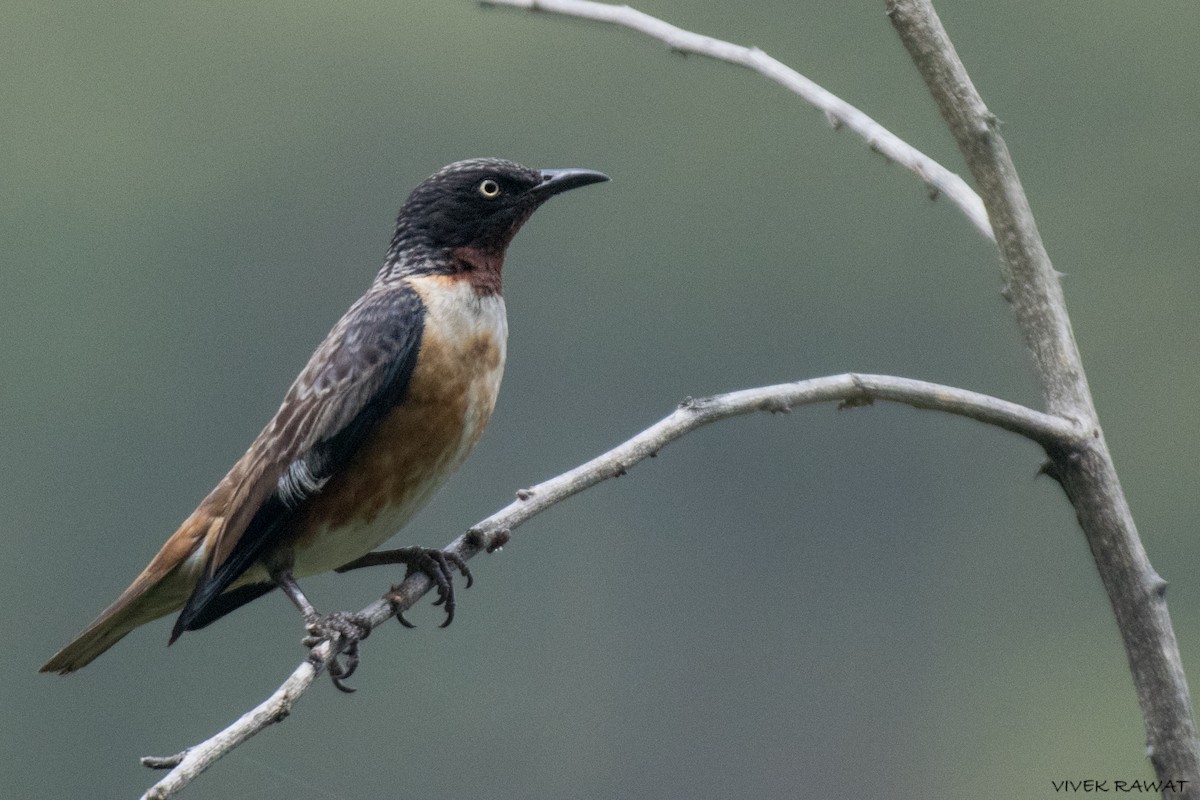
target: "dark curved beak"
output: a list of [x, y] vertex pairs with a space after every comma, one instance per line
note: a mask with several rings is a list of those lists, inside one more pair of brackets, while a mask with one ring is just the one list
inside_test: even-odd
[[598, 171], [574, 168], [565, 169], [541, 169], [542, 182], [531, 189], [529, 193], [543, 201], [554, 195], [573, 189], [592, 184], [611, 180], [608, 176]]

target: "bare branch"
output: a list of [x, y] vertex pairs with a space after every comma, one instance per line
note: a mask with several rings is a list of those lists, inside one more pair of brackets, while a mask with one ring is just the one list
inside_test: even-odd
[[643, 459], [657, 454], [665, 445], [702, 426], [731, 417], [760, 411], [783, 412], [802, 405], [838, 401], [846, 408], [883, 400], [964, 416], [1023, 435], [1044, 446], [1065, 446], [1086, 438], [1086, 431], [1071, 422], [1006, 401], [961, 389], [898, 377], [850, 373], [729, 393], [711, 397], [684, 401], [674, 413], [604, 454], [572, 470], [519, 493], [518, 500], [471, 528], [489, 537], [509, 531], [549, 507], [608, 478], [620, 476]]
[[333, 657], [334, 649], [329, 642], [323, 642], [313, 649], [310, 659], [302, 663], [286, 681], [265, 701], [245, 714], [231, 725], [209, 739], [174, 756], [164, 758], [150, 757], [142, 758], [143, 765], [155, 769], [171, 768], [171, 772], [153, 786], [142, 796], [142, 800], [164, 800], [176, 794], [220, 758], [271, 724], [282, 721], [289, 713], [296, 700], [305, 692], [319, 674], [320, 668], [312, 662], [327, 664]]
[[901, 139], [863, 112], [758, 48], [742, 46], [679, 28], [663, 20], [632, 8], [582, 0], [480, 0], [484, 6], [506, 6], [553, 13], [612, 24], [628, 28], [664, 42], [674, 51], [701, 55], [748, 68], [783, 86], [823, 113], [834, 129], [845, 127], [863, 138], [871, 149], [917, 175], [929, 188], [931, 196], [946, 195], [984, 236], [995, 239], [982, 200], [962, 178]]
[[[628, 469], [695, 429], [728, 418], [759, 412], [783, 413], [799, 406], [838, 401], [841, 408], [853, 408], [884, 400], [970, 418], [1023, 436], [1047, 448], [1072, 448], [1088, 438], [1088, 431], [1069, 421], [1001, 399], [953, 387], [899, 377], [852, 373], [744, 390], [698, 399], [687, 398], [672, 414], [609, 451], [569, 471], [517, 493], [517, 500], [480, 522], [445, 548], [444, 553], [468, 559], [482, 551], [492, 552], [509, 542], [512, 531], [529, 519], [568, 498], [607, 479], [624, 475]], [[172, 796], [227, 753], [267, 727], [286, 718], [295, 703], [339, 652], [339, 643], [326, 641], [314, 647], [309, 656], [267, 700], [209, 739], [169, 758], [143, 758], [145, 766], [171, 769], [170, 773], [143, 794], [143, 800], [163, 800]], [[394, 605], [382, 598], [359, 612], [373, 629], [417, 602], [434, 584], [424, 573], [413, 573], [396, 588], [402, 600]]]
[[996, 117], [986, 108], [929, 0], [887, 0], [887, 13], [934, 97], [975, 178], [995, 228], [1006, 291], [1034, 364], [1050, 412], [1077, 420], [1095, 435], [1074, 448], [1048, 448], [1054, 472], [1076, 511], [1112, 605], [1123, 640], [1145, 722], [1149, 754], [1160, 782], [1183, 782], [1183, 789], [1172, 783], [1171, 797], [1200, 797], [1200, 757], [1187, 684], [1165, 600], [1165, 582], [1152, 568], [1140, 539], [1099, 424], [1059, 282], [1042, 241], [1014, 164], [999, 131]]

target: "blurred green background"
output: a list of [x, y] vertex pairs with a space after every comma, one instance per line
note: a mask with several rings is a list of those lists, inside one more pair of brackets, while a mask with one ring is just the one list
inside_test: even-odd
[[[607, 171], [614, 181], [554, 201], [518, 236], [508, 259], [509, 367], [494, 424], [467, 466], [396, 542], [441, 545], [529, 485], [583, 461], [669, 412], [682, 397], [858, 369], [942, 381], [1036, 405], [1039, 397], [1000, 289], [995, 252], [947, 202], [929, 203], [919, 182], [763, 78], [603, 26], [458, 2], [49, 3], [8, 0], [0, 27], [0, 411], [0, 597], [4, 626], [0, 785], [8, 798], [135, 797], [156, 778], [136, 758], [173, 753], [213, 733], [272, 690], [303, 656], [296, 612], [276, 595], [166, 649], [167, 620], [138, 631], [81, 674], [59, 679], [34, 670], [115, 597], [251, 440], [317, 341], [375, 275], [403, 196], [439, 165], [478, 154]], [[673, 445], [657, 460], [531, 521], [502, 553], [473, 563], [478, 580], [448, 631], [429, 608], [414, 612], [419, 630], [386, 629], [370, 639], [352, 698], [318, 685], [290, 719], [231, 755], [184, 793], [187, 798], [1051, 797], [1053, 779], [1148, 777], [1140, 716], [1113, 620], [1071, 511], [1029, 442], [967, 421], [883, 405], [838, 414], [830, 406], [728, 422]], [[943, 3], [938, 8], [977, 84], [1000, 119], [1065, 289], [1104, 425], [1153, 563], [1164, 576], [1186, 665], [1200, 689], [1200, 494], [1195, 490], [1200, 414], [1198, 72], [1200, 10], [1194, 2]], [[768, 50], [957, 171], [962, 162], [877, 2], [649, 2], [638, 5], [685, 27]], [[324, 609], [363, 607], [394, 577], [370, 571], [311, 579], [305, 587]]]

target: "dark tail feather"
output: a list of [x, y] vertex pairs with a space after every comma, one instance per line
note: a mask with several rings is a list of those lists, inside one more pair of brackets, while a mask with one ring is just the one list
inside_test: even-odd
[[277, 588], [274, 584], [263, 583], [261, 584], [251, 584], [228, 591], [209, 600], [200, 607], [189, 613], [187, 608], [180, 614], [172, 631], [169, 643], [173, 643], [185, 631], [192, 631], [202, 629], [227, 614]]

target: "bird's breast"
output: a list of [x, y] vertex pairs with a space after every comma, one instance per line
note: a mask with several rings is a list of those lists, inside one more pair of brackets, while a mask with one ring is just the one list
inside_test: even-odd
[[335, 568], [379, 546], [422, 508], [441, 484], [457, 469], [479, 439], [495, 406], [506, 356], [507, 325], [502, 295], [481, 295], [466, 282], [452, 277], [429, 275], [409, 279], [426, 307], [419, 356], [403, 400], [383, 416], [357, 453], [318, 493], [297, 529], [294, 571], [301, 576]]

